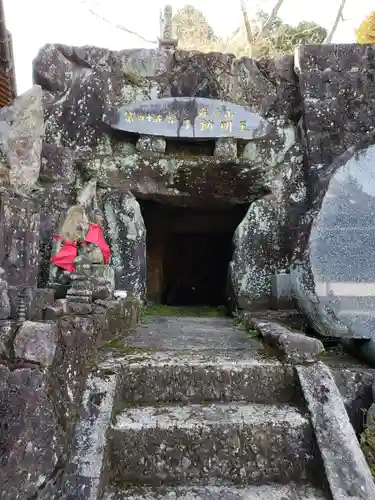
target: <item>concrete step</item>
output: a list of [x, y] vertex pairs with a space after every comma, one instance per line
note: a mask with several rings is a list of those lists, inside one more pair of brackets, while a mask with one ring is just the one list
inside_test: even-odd
[[[261, 403], [279, 403], [301, 401], [292, 366], [285, 366], [276, 360], [261, 360], [252, 358], [247, 351], [214, 351], [192, 353], [179, 351], [167, 352], [141, 353], [125, 356], [119, 363], [119, 375], [118, 396], [120, 403], [127, 407], [140, 405], [153, 405], [174, 402], [190, 403], [242, 401]], [[112, 361], [107, 367], [113, 367]]]
[[132, 488], [126, 491], [108, 492], [104, 495], [104, 500], [327, 500], [330, 498], [313, 487], [309, 486], [294, 484], [287, 485], [270, 485], [246, 487], [227, 486], [221, 487], [214, 486], [202, 487], [190, 487], [158, 488], [154, 489], [148, 488]]
[[314, 439], [309, 420], [294, 407], [289, 405], [238, 404], [222, 404], [133, 408], [125, 410], [117, 418], [110, 431], [110, 448], [111, 478], [116, 483], [155, 486], [159, 485], [210, 484], [224, 481], [236, 484], [264, 484], [270, 482], [287, 483], [291, 481], [302, 481], [312, 476], [318, 466], [314, 453]]

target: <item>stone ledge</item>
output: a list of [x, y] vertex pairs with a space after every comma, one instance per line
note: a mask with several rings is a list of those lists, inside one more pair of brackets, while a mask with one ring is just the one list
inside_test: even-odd
[[324, 465], [333, 500], [342, 500], [346, 499], [367, 500], [375, 498], [375, 486], [372, 476], [360, 447], [353, 428], [349, 420], [340, 392], [328, 367], [320, 362], [311, 367], [301, 366], [296, 368], [315, 432], [317, 442]]

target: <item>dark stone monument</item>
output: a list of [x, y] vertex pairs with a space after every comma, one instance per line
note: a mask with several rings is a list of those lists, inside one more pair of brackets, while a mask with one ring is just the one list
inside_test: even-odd
[[273, 126], [260, 116], [242, 106], [213, 99], [201, 98], [179, 97], [177, 98], [165, 98], [129, 104], [122, 107], [110, 118], [105, 119], [113, 128], [123, 131], [145, 135], [152, 135], [170, 137], [203, 139], [232, 138], [248, 140], [270, 137], [274, 131]]
[[[375, 339], [375, 144], [358, 151], [350, 151], [342, 156], [332, 167], [332, 175], [330, 179], [318, 213], [312, 224], [308, 247], [310, 281], [304, 276], [306, 288], [310, 287], [310, 305], [314, 295], [317, 308], [310, 309], [309, 316], [316, 329], [322, 333], [336, 336], [369, 339]], [[302, 305], [307, 305], [302, 294], [297, 297]]]

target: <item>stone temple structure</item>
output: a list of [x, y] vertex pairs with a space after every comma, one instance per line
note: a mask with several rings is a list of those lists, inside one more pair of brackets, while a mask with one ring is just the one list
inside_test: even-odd
[[[43, 46], [33, 62], [34, 87], [0, 111], [0, 455], [0, 489], [4, 500], [246, 499], [367, 500], [375, 497], [375, 487], [354, 431], [361, 432], [362, 410], [371, 407], [374, 371], [357, 366], [343, 367], [318, 361], [324, 346], [320, 341], [271, 321], [269, 310], [298, 309], [316, 335], [337, 339], [371, 358], [375, 337], [374, 195], [375, 191], [375, 46], [348, 45], [304, 46], [293, 55], [257, 60], [225, 54], [179, 51], [171, 35], [166, 11], [166, 35], [157, 49], [112, 51], [95, 47]], [[261, 356], [258, 342], [235, 329], [228, 318], [158, 321], [136, 328], [141, 308], [147, 303], [174, 306], [220, 306], [245, 312], [244, 321], [282, 356], [281, 360]], [[93, 244], [83, 246], [72, 273], [63, 272], [49, 262], [62, 243], [52, 235], [81, 242], [89, 223], [101, 225], [112, 253], [108, 266]]]
[[[272, 301], [272, 284], [280, 273], [289, 272], [298, 303], [320, 333], [347, 336], [353, 321], [368, 321], [373, 310], [371, 276], [366, 270], [366, 247], [370, 253], [371, 216], [358, 211], [367, 210], [371, 215], [370, 195], [361, 194], [363, 185], [371, 185], [372, 174], [373, 100], [371, 80], [373, 73], [373, 48], [365, 46], [302, 47], [295, 54], [270, 61], [238, 60], [229, 55], [145, 50], [114, 52], [89, 47], [77, 48], [49, 45], [42, 50], [34, 61], [34, 80], [39, 87], [30, 92], [30, 100], [42, 91], [45, 126], [41, 169], [37, 183], [46, 210], [41, 209], [43, 261], [48, 260], [52, 230], [56, 231], [55, 221], [74, 201], [78, 191], [91, 181], [96, 181], [96, 202], [105, 216], [107, 234], [112, 248], [112, 263], [116, 276], [116, 289], [126, 291], [144, 300], [172, 304], [222, 304], [229, 298], [242, 308], [253, 309], [269, 306]], [[342, 259], [353, 259], [358, 264], [341, 263], [345, 273], [335, 271], [342, 240]], [[344, 220], [338, 221], [328, 213], [331, 204]], [[332, 293], [341, 304], [339, 315], [332, 307]], [[326, 232], [328, 216], [336, 236]], [[360, 327], [353, 336], [367, 336]], [[351, 283], [346, 292], [340, 283]], [[41, 271], [40, 283], [47, 279]]]

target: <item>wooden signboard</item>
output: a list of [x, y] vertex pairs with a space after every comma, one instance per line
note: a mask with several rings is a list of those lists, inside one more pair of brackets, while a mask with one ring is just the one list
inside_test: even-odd
[[177, 138], [213, 139], [225, 137], [230, 137], [238, 139], [249, 140], [266, 137], [272, 134], [274, 129], [270, 123], [245, 107], [222, 101], [204, 98], [195, 98], [181, 97], [179, 98], [164, 98], [128, 104], [120, 108], [108, 124], [115, 129], [138, 134]]

